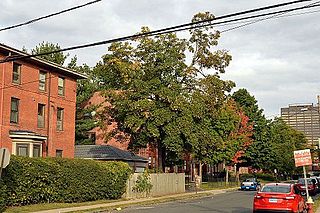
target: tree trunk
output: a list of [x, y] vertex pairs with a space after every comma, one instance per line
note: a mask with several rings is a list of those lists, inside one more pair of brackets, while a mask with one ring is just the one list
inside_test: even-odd
[[199, 161], [199, 172], [200, 184], [201, 186], [202, 180], [202, 169], [203, 163], [202, 165], [201, 161]]
[[239, 182], [240, 180], [239, 167], [237, 163], [235, 167], [236, 171], [235, 170], [236, 174], [236, 181]]
[[158, 170], [159, 170], [163, 172], [165, 172], [165, 154], [166, 152], [164, 147], [162, 147], [159, 143], [158, 145]]
[[226, 168], [226, 180], [225, 178], [226, 186], [228, 184], [229, 180], [229, 172], [227, 166]]

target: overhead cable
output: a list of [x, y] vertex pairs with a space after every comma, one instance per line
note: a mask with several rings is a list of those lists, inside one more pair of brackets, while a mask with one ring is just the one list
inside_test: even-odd
[[47, 15], [30, 20], [22, 23], [6, 27], [0, 29], [0, 31], [10, 30], [11, 29], [19, 27], [33, 23], [39, 21], [43, 19], [46, 19], [50, 17], [58, 15], [74, 10], [90, 5], [99, 2], [103, 0], [96, 0], [94, 1], [93, 1], [80, 5], [67, 9], [57, 12]]
[[[291, 10], [287, 10], [280, 13], [274, 14], [268, 17], [263, 18], [252, 21], [248, 23], [243, 24], [241, 25], [226, 29], [221, 31], [221, 33], [223, 33], [237, 29], [250, 25], [266, 20], [271, 19], [277, 18], [284, 17], [285, 14], [292, 12]], [[304, 9], [305, 9], [313, 7], [316, 7], [320, 6], [318, 3], [320, 3], [320, 1], [318, 1], [299, 8]], [[292, 15], [294, 15], [293, 13]]]
[[[306, 9], [306, 6], [284, 10], [262, 14], [244, 17], [219, 22], [211, 23], [214, 21], [228, 18], [243, 15], [260, 11], [267, 10], [292, 4], [295, 4], [308, 1], [313, 1], [311, 0], [299, 0], [285, 3], [268, 6], [244, 11], [230, 14], [217, 17], [210, 19], [203, 20], [179, 25], [148, 32], [133, 34], [133, 35], [116, 38], [97, 42], [75, 46], [49, 52], [29, 55], [30, 54], [19, 55], [15, 55], [8, 57], [4, 60], [0, 60], [0, 64], [1, 63], [12, 61], [20, 59], [28, 58], [45, 55], [66, 51], [96, 46], [101, 45], [133, 39], [141, 37], [149, 36], [153, 36], [170, 33], [197, 28], [201, 28], [203, 27], [210, 26], [237, 21], [250, 19], [259, 17], [268, 16], [273, 14], [277, 14], [289, 11], [293, 11], [297, 10]], [[311, 7], [320, 6], [320, 5], [315, 5], [307, 7]]]

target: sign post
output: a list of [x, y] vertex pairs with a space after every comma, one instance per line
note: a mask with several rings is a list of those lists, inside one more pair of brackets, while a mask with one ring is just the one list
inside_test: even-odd
[[8, 164], [9, 164], [10, 160], [10, 153], [8, 149], [6, 148], [0, 148], [0, 178], [1, 180], [2, 170], [4, 167], [5, 169]]
[[297, 167], [301, 166], [303, 167], [304, 177], [305, 186], [307, 198], [308, 212], [311, 213], [312, 213], [312, 207], [313, 201], [311, 197], [309, 196], [307, 179], [305, 166], [312, 165], [312, 161], [310, 149], [306, 149], [304, 150], [300, 150], [294, 151], [294, 155], [295, 165]]

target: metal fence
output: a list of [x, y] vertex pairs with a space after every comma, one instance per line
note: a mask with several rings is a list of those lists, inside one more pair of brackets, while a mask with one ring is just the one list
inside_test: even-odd
[[[233, 177], [229, 177], [227, 183], [225, 177], [207, 176], [202, 176], [202, 180], [201, 187], [203, 189], [216, 189], [232, 187], [236, 187], [240, 186], [240, 182], [235, 179], [237, 178]], [[196, 187], [195, 182], [191, 180], [192, 179], [187, 177], [189, 176], [186, 176], [186, 191], [197, 191]], [[197, 189], [200, 190], [202, 189]]]
[[235, 177], [229, 177], [227, 182], [225, 177], [216, 177], [208, 176], [204, 178], [203, 183], [205, 183], [210, 187], [214, 188], [215, 187], [219, 188], [222, 187], [235, 187], [240, 185], [239, 181], [237, 181]]

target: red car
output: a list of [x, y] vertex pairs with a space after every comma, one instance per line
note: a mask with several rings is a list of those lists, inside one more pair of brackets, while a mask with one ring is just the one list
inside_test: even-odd
[[[318, 186], [316, 184], [315, 180], [311, 178], [307, 178], [308, 189], [309, 195], [316, 195], [316, 194], [318, 190]], [[299, 191], [301, 191], [302, 196], [303, 195], [307, 195], [306, 194], [305, 180], [302, 178], [301, 178], [297, 181], [299, 182], [296, 184]]]
[[263, 186], [260, 191], [256, 193], [254, 197], [253, 208], [253, 213], [259, 212], [274, 211], [295, 212], [293, 213], [303, 212], [306, 207], [304, 198], [300, 195], [300, 191], [298, 189], [295, 184], [287, 183], [270, 183]]

